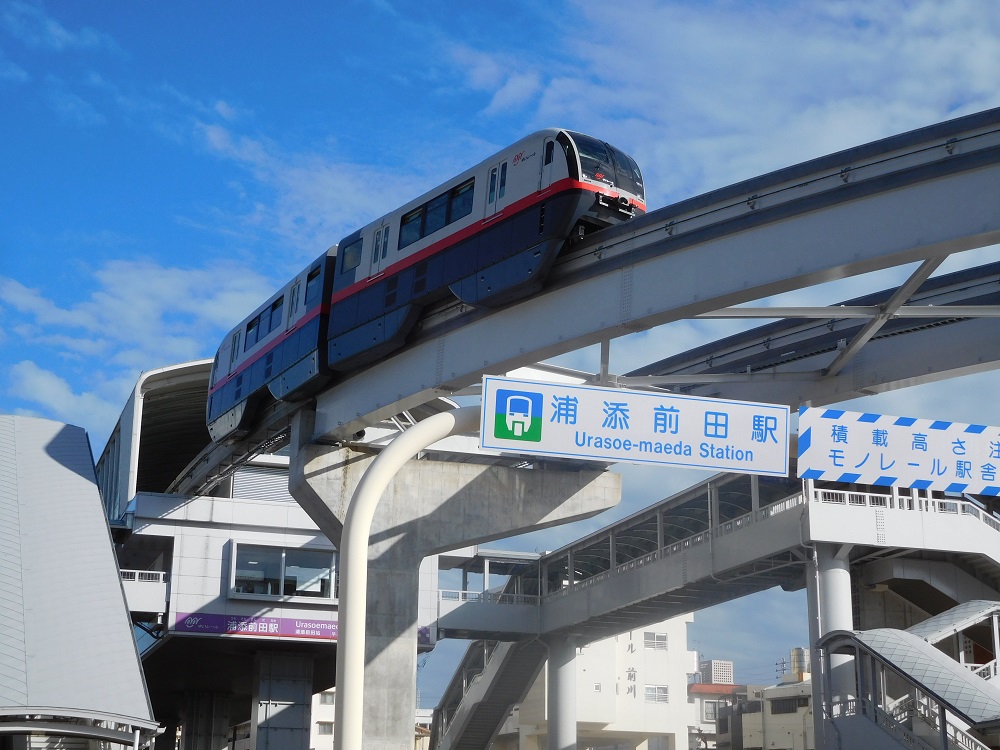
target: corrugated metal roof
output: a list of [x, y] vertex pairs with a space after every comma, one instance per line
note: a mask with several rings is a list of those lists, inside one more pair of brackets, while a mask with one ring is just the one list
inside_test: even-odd
[[97, 488], [89, 439], [81, 428], [39, 419], [0, 415], [0, 659], [0, 715], [41, 715], [117, 722], [147, 729], [155, 728], [112, 545]]

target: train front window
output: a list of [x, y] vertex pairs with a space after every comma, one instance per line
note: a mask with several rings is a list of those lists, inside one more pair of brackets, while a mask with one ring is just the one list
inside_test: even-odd
[[644, 201], [644, 187], [641, 173], [638, 166], [634, 160], [626, 154], [610, 145], [609, 147], [616, 169], [616, 184], [620, 189], [632, 193]]
[[576, 144], [580, 159], [581, 168], [584, 176], [589, 179], [603, 182], [610, 185], [614, 185], [615, 168], [605, 144], [598, 140], [579, 133], [572, 133], [572, 138]]

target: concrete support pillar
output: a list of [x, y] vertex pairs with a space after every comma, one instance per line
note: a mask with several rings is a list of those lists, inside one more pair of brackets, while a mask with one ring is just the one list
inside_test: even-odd
[[[226, 694], [207, 692], [194, 692], [186, 695], [182, 715], [182, 750], [227, 750], [228, 746], [230, 721], [229, 710], [230, 696]], [[169, 743], [173, 738], [171, 737], [165, 747], [173, 747]]]
[[[365, 750], [398, 750], [413, 746], [418, 615], [418, 570], [422, 559], [429, 555], [589, 517], [616, 505], [620, 499], [620, 476], [602, 471], [560, 471], [419, 460], [406, 462], [387, 484], [372, 518], [369, 538], [363, 685], [363, 746]], [[311, 444], [312, 426], [310, 414], [301, 410], [294, 419], [289, 486], [292, 495], [338, 548], [342, 548], [342, 535], [352, 494], [375, 459], [372, 455], [345, 448]], [[342, 588], [340, 620], [347, 619]], [[346, 634], [338, 647], [346, 650]], [[342, 584], [350, 572], [342, 571]]]
[[548, 750], [577, 750], [576, 640], [571, 636], [552, 636], [544, 639], [548, 647], [548, 681], [547, 704]]
[[818, 569], [814, 558], [807, 567], [807, 602], [808, 632], [810, 652], [811, 692], [813, 708], [813, 723], [815, 750], [826, 750], [824, 736], [823, 686], [824, 682], [823, 669], [823, 662], [816, 644], [821, 636], [819, 617], [818, 590]]
[[251, 727], [251, 750], [309, 750], [310, 735], [313, 670], [313, 657], [281, 652], [259, 652], [254, 659], [254, 688]]
[[[818, 588], [819, 627], [821, 636], [836, 630], [853, 630], [851, 586], [849, 566], [847, 555], [849, 548], [827, 543], [816, 543], [816, 558], [817, 574], [814, 581]], [[832, 700], [844, 700], [855, 693], [854, 670], [849, 656], [833, 654], [828, 661], [831, 666], [830, 683], [833, 690]]]

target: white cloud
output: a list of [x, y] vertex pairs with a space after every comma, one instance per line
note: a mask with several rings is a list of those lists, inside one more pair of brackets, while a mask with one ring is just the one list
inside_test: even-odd
[[0, 58], [0, 83], [7, 83], [18, 84], [27, 82], [30, 78], [29, 74], [20, 66], [7, 60]]
[[429, 167], [442, 168], [439, 164], [423, 164], [417, 167], [410, 162], [388, 167], [349, 161], [333, 153], [311, 152], [289, 153], [272, 141], [245, 136], [219, 124], [200, 123], [198, 127], [210, 151], [245, 168], [256, 184], [250, 187], [244, 182], [232, 183], [233, 191], [245, 197], [255, 189], [269, 191], [268, 201], [256, 200], [247, 212], [231, 219], [244, 226], [267, 232], [309, 256], [318, 255], [350, 232], [429, 189], [439, 177], [423, 171]]
[[230, 121], [236, 120], [239, 116], [239, 110], [235, 107], [223, 100], [217, 100], [214, 106], [214, 109], [217, 114], [225, 120]]
[[103, 32], [87, 27], [74, 30], [69, 29], [47, 14], [40, 3], [15, 1], [7, 3], [0, 17], [0, 21], [10, 34], [29, 47], [59, 52], [72, 50], [95, 49], [102, 49], [120, 52], [120, 48], [111, 36]]
[[[110, 428], [138, 374], [153, 367], [213, 356], [217, 345], [228, 330], [271, 295], [277, 282], [234, 262], [217, 262], [193, 269], [169, 267], [147, 260], [110, 261], [92, 270], [80, 268], [79, 289], [85, 290], [79, 300], [57, 301], [14, 280], [0, 277], [0, 301], [6, 308], [7, 327], [17, 334], [16, 351], [28, 352], [30, 358], [10, 367], [7, 373], [7, 396], [33, 405], [46, 416], [94, 428]], [[90, 390], [80, 393], [73, 392], [70, 382], [87, 382]], [[45, 369], [34, 362], [45, 361]]]
[[602, 136], [631, 151], [645, 171], [652, 207], [824, 154], [960, 114], [1000, 104], [1000, 88], [989, 71], [1000, 68], [1000, 18], [972, 0], [956, 2], [898, 2], [872, 4], [858, 2], [798, 4], [639, 2], [625, 15], [613, 7], [581, 2], [575, 4], [584, 28], [565, 43], [568, 57], [552, 68], [534, 119], [539, 123], [566, 123]]
[[114, 422], [121, 408], [121, 403], [116, 404], [92, 392], [76, 393], [65, 379], [29, 360], [25, 360], [8, 367], [5, 378], [7, 395], [37, 405], [46, 416], [92, 429], [95, 424], [106, 428]]
[[45, 99], [52, 110], [62, 119], [86, 126], [99, 125], [106, 123], [106, 117], [97, 110], [92, 104], [73, 92], [67, 91], [57, 84], [50, 85], [45, 94]]
[[503, 84], [494, 94], [484, 113], [493, 115], [503, 114], [514, 108], [522, 107], [534, 98], [541, 88], [541, 78], [535, 71], [525, 73], [516, 73], [507, 78]]

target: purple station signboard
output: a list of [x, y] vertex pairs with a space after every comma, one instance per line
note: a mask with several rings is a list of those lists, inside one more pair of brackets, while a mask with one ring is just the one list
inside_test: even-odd
[[336, 640], [338, 636], [338, 622], [293, 618], [246, 616], [199, 613], [180, 613], [176, 616], [174, 631], [181, 633], [217, 634], [230, 635], [244, 635], [260, 637], [289, 637]]

